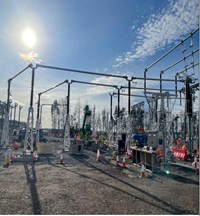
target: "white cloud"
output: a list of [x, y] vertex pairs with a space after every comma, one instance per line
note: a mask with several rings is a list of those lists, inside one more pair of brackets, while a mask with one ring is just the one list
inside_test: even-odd
[[[115, 88], [102, 86], [98, 86], [92, 85], [87, 88], [86, 87], [85, 94], [83, 91], [82, 94], [83, 96], [87, 96], [102, 95], [107, 94], [113, 92], [117, 92], [117, 89]], [[100, 84], [117, 85], [118, 87], [123, 86], [128, 86], [128, 84], [127, 80], [114, 77], [101, 77], [91, 80], [91, 82]], [[131, 87], [138, 87], [140, 88], [144, 86], [144, 81], [142, 80], [133, 80], [133, 82], [131, 85]], [[148, 88], [153, 87], [155, 87], [156, 83], [157, 84], [159, 83], [156, 81], [147, 81], [146, 83]], [[143, 94], [144, 90], [142, 89], [135, 89], [131, 88], [133, 89], [131, 90], [133, 94]], [[124, 93], [128, 94], [128, 90], [126, 87], [124, 90], [123, 88], [123, 93]]]
[[[127, 81], [124, 79], [122, 79], [114, 77], [99, 77], [95, 79], [90, 82], [101, 84], [110, 85], [118, 85], [116, 86], [126, 85], [127, 87]], [[86, 91], [85, 95], [97, 95], [104, 94], [115, 91], [116, 89], [116, 88], [101, 86], [96, 86], [92, 85], [94, 86], [89, 87]]]
[[162, 50], [165, 46], [170, 44], [180, 39], [184, 35], [189, 33], [197, 29], [199, 22], [199, 0], [171, 0], [168, 7], [164, 8], [160, 13], [156, 14], [152, 14], [147, 21], [147, 22], [142, 25], [138, 30], [137, 39], [137, 44], [134, 43], [131, 49], [124, 54], [116, 58], [115, 61], [114, 67], [119, 67], [124, 64], [132, 62], [136, 59], [144, 59], [145, 57], [154, 55], [157, 51]]

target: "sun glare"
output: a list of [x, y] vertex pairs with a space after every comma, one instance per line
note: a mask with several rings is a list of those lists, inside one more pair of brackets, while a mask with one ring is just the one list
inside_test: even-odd
[[31, 29], [30, 28], [26, 28], [23, 32], [22, 34], [22, 38], [23, 42], [27, 47], [32, 48], [33, 48], [36, 43], [37, 40], [35, 32]]

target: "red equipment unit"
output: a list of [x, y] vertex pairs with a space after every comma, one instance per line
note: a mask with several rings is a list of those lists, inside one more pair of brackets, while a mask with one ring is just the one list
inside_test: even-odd
[[186, 160], [187, 158], [187, 152], [185, 150], [179, 149], [172, 149], [172, 151], [174, 155], [175, 158], [178, 158], [182, 160]]

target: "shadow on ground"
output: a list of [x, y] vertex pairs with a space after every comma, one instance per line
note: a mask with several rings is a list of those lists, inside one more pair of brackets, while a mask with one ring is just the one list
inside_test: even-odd
[[32, 208], [33, 214], [38, 215], [42, 214], [41, 213], [41, 207], [39, 198], [36, 185], [37, 180], [36, 175], [35, 166], [34, 162], [24, 162], [23, 164], [24, 166], [27, 182], [29, 184], [30, 192], [32, 203]]
[[[95, 181], [105, 186], [110, 187], [112, 188], [128, 195], [151, 205], [161, 209], [170, 214], [193, 214], [193, 212], [191, 211], [185, 210], [176, 206], [166, 202], [158, 197], [152, 194], [148, 193], [148, 192], [137, 187], [107, 172], [92, 164], [87, 161], [86, 160], [87, 157], [73, 156], [71, 156], [75, 159], [86, 166], [98, 171], [102, 173], [103, 174], [108, 176], [114, 180], [124, 184], [132, 188], [133, 189], [138, 191], [144, 195], [140, 196], [134, 195], [130, 192], [128, 192], [116, 186], [105, 183], [102, 179], [102, 181], [93, 177], [88, 176], [77, 171], [73, 171], [65, 166], [66, 167], [62, 166], [52, 163], [50, 159], [48, 157], [47, 160], [50, 165], [51, 165], [64, 170], [70, 172], [74, 173], [82, 177], [90, 179]], [[146, 198], [143, 197], [146, 196], [154, 200], [152, 202], [150, 201]], [[156, 201], [157, 203], [154, 202]]]

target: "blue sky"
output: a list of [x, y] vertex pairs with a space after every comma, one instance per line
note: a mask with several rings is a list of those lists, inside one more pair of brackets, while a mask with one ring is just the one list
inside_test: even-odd
[[[41, 60], [41, 64], [98, 72], [143, 77], [144, 69], [193, 31], [197, 29], [199, 24], [199, 4], [198, 0], [125, 0], [25, 0], [0, 0], [0, 27], [1, 31], [0, 40], [0, 72], [1, 76], [0, 85], [0, 100], [6, 101], [7, 80], [26, 67], [30, 63], [25, 61], [20, 57], [19, 53], [28, 54], [32, 51], [38, 55], [37, 60]], [[119, 79], [68, 73], [56, 70], [50, 70], [38, 68], [36, 72], [34, 99], [35, 104], [37, 101], [37, 94], [67, 79], [88, 80], [86, 81], [122, 85], [127, 85], [126, 81]], [[73, 84], [71, 94], [71, 108], [72, 112], [77, 99], [80, 98], [83, 104], [87, 102], [92, 106], [96, 105], [99, 111], [104, 108], [109, 109], [109, 98], [108, 93], [114, 91], [110, 89], [78, 84]], [[13, 80], [11, 89], [13, 101], [17, 102], [23, 106], [22, 113], [22, 118], [26, 120], [30, 97], [31, 70], [28, 70], [21, 75]], [[181, 49], [177, 49], [173, 54], [163, 60], [149, 71], [148, 76], [158, 78], [161, 70], [183, 57]], [[52, 103], [55, 99], [59, 100], [67, 95], [67, 86], [62, 86], [53, 91], [43, 95], [42, 99], [42, 103]], [[21, 38], [22, 32], [27, 27], [33, 29], [36, 35], [37, 39], [35, 46], [31, 49], [25, 46]], [[190, 50], [188, 43], [184, 44], [187, 49], [185, 55], [199, 47], [199, 36], [197, 33], [193, 39], [194, 46]], [[44, 117], [44, 126], [50, 126], [50, 110], [46, 107]], [[184, 69], [183, 63], [174, 68], [166, 77], [174, 77], [175, 73]], [[127, 106], [127, 98], [121, 98], [122, 105]], [[133, 98], [132, 103], [141, 102], [141, 98]], [[149, 85], [159, 87], [159, 83], [149, 82]], [[143, 83], [138, 81], [136, 86], [143, 86]], [[198, 76], [198, 66], [195, 70], [195, 76]], [[196, 55], [194, 60], [198, 61], [198, 56]], [[143, 92], [133, 91], [139, 94]], [[167, 86], [171, 85], [167, 82]]]

